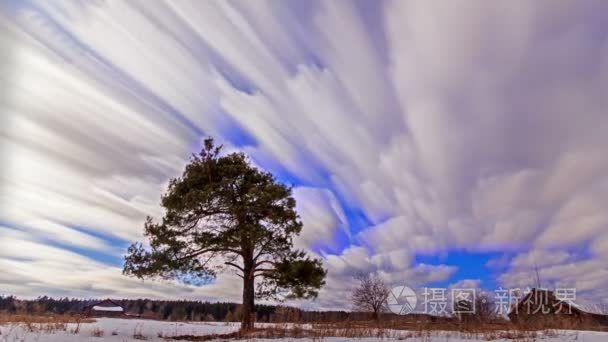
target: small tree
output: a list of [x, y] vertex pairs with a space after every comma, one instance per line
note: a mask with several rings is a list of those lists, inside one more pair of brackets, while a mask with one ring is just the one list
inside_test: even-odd
[[[149, 240], [150, 248], [145, 248], [140, 242], [131, 245], [125, 258], [124, 274], [141, 278], [155, 278], [175, 279], [185, 282], [200, 282], [216, 276], [217, 272], [232, 268], [243, 280], [242, 329], [253, 329], [254, 297], [312, 298], [317, 295], [326, 275], [320, 260], [308, 257], [304, 251], [294, 250], [292, 239], [302, 230], [302, 224], [295, 209], [295, 201], [291, 194], [291, 188], [279, 183], [270, 173], [261, 171], [251, 165], [243, 153], [236, 153], [220, 156], [221, 146], [216, 147], [210, 138], [205, 140], [203, 150], [197, 155], [193, 155], [181, 177], [171, 180], [167, 191], [161, 198], [166, 213], [158, 224], [148, 217], [144, 227], [144, 234]], [[255, 293], [255, 279], [260, 279], [257, 293]]]
[[379, 317], [379, 313], [386, 311], [387, 307], [387, 298], [390, 292], [390, 289], [378, 275], [374, 273], [373, 275], [365, 274], [357, 274], [354, 278], [358, 281], [358, 285], [353, 290], [351, 296], [354, 310], [364, 312], [372, 312], [373, 318], [376, 321]]

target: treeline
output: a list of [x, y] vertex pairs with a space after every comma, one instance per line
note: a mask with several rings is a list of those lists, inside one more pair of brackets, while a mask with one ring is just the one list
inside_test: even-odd
[[[208, 302], [180, 300], [176, 301], [141, 299], [113, 299], [114, 302], [122, 306], [128, 315], [150, 319], [173, 321], [241, 321], [241, 308], [240, 304], [224, 302]], [[31, 300], [19, 299], [13, 296], [0, 296], [0, 313], [41, 315], [48, 314], [63, 314], [72, 315], [85, 313], [88, 307], [102, 301], [98, 299], [54, 298], [44, 296]], [[348, 319], [366, 319], [368, 315], [359, 313], [352, 313], [341, 311], [305, 311], [292, 307], [269, 305], [256, 305], [256, 321], [261, 322], [297, 322], [341, 321]]]

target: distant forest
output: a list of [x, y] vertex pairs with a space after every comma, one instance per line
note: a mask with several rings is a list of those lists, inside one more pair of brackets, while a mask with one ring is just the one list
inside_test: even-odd
[[[114, 302], [122, 306], [127, 314], [149, 319], [172, 321], [240, 321], [240, 304], [223, 302], [177, 301], [140, 299], [113, 299]], [[45, 296], [30, 300], [19, 299], [13, 296], [0, 296], [0, 312], [12, 314], [29, 314], [34, 315], [63, 314], [72, 315], [85, 313], [87, 307], [102, 301], [97, 299], [85, 299], [63, 298], [56, 299]], [[296, 322], [335, 321], [349, 319], [365, 319], [368, 315], [364, 313], [353, 313], [342, 311], [306, 311], [291, 307], [270, 305], [256, 305], [256, 321], [261, 322]]]

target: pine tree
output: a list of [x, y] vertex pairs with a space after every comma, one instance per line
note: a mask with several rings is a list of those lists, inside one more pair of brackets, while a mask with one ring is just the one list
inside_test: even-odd
[[[144, 234], [149, 239], [150, 249], [145, 248], [140, 242], [131, 245], [125, 258], [123, 274], [144, 278], [176, 279], [185, 282], [200, 282], [215, 277], [217, 273], [232, 267], [243, 280], [243, 307], [241, 329], [253, 329], [254, 303], [255, 297], [311, 298], [316, 297], [326, 275], [320, 260], [309, 257], [305, 252], [293, 248], [293, 237], [300, 233], [302, 224], [295, 209], [295, 200], [291, 195], [291, 188], [279, 183], [272, 174], [260, 170], [251, 165], [243, 153], [220, 154], [221, 148], [214, 145], [213, 139], [209, 138], [204, 141], [204, 147], [198, 155], [193, 155], [181, 177], [172, 180], [161, 202], [166, 214], [158, 224], [148, 217], [144, 227]], [[256, 292], [255, 287], [256, 278], [260, 280]], [[218, 260], [223, 263], [222, 267], [217, 266]]]

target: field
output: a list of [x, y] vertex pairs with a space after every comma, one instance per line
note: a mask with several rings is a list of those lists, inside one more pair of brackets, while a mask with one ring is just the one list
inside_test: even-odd
[[408, 330], [354, 326], [341, 326], [309, 324], [257, 324], [255, 331], [245, 336], [238, 334], [239, 323], [203, 322], [168, 322], [151, 320], [104, 318], [82, 321], [72, 318], [42, 318], [22, 316], [0, 319], [0, 342], [12, 342], [49, 341], [53, 342], [72, 341], [153, 341], [184, 340], [199, 341], [241, 339], [251, 341], [329, 341], [333, 342], [354, 340], [363, 341], [396, 341], [400, 340], [429, 342], [500, 341], [545, 341], [549, 342], [568, 341], [598, 342], [608, 340], [608, 332], [577, 331], [572, 330], [528, 331], [486, 331], [470, 332], [422, 329]]

